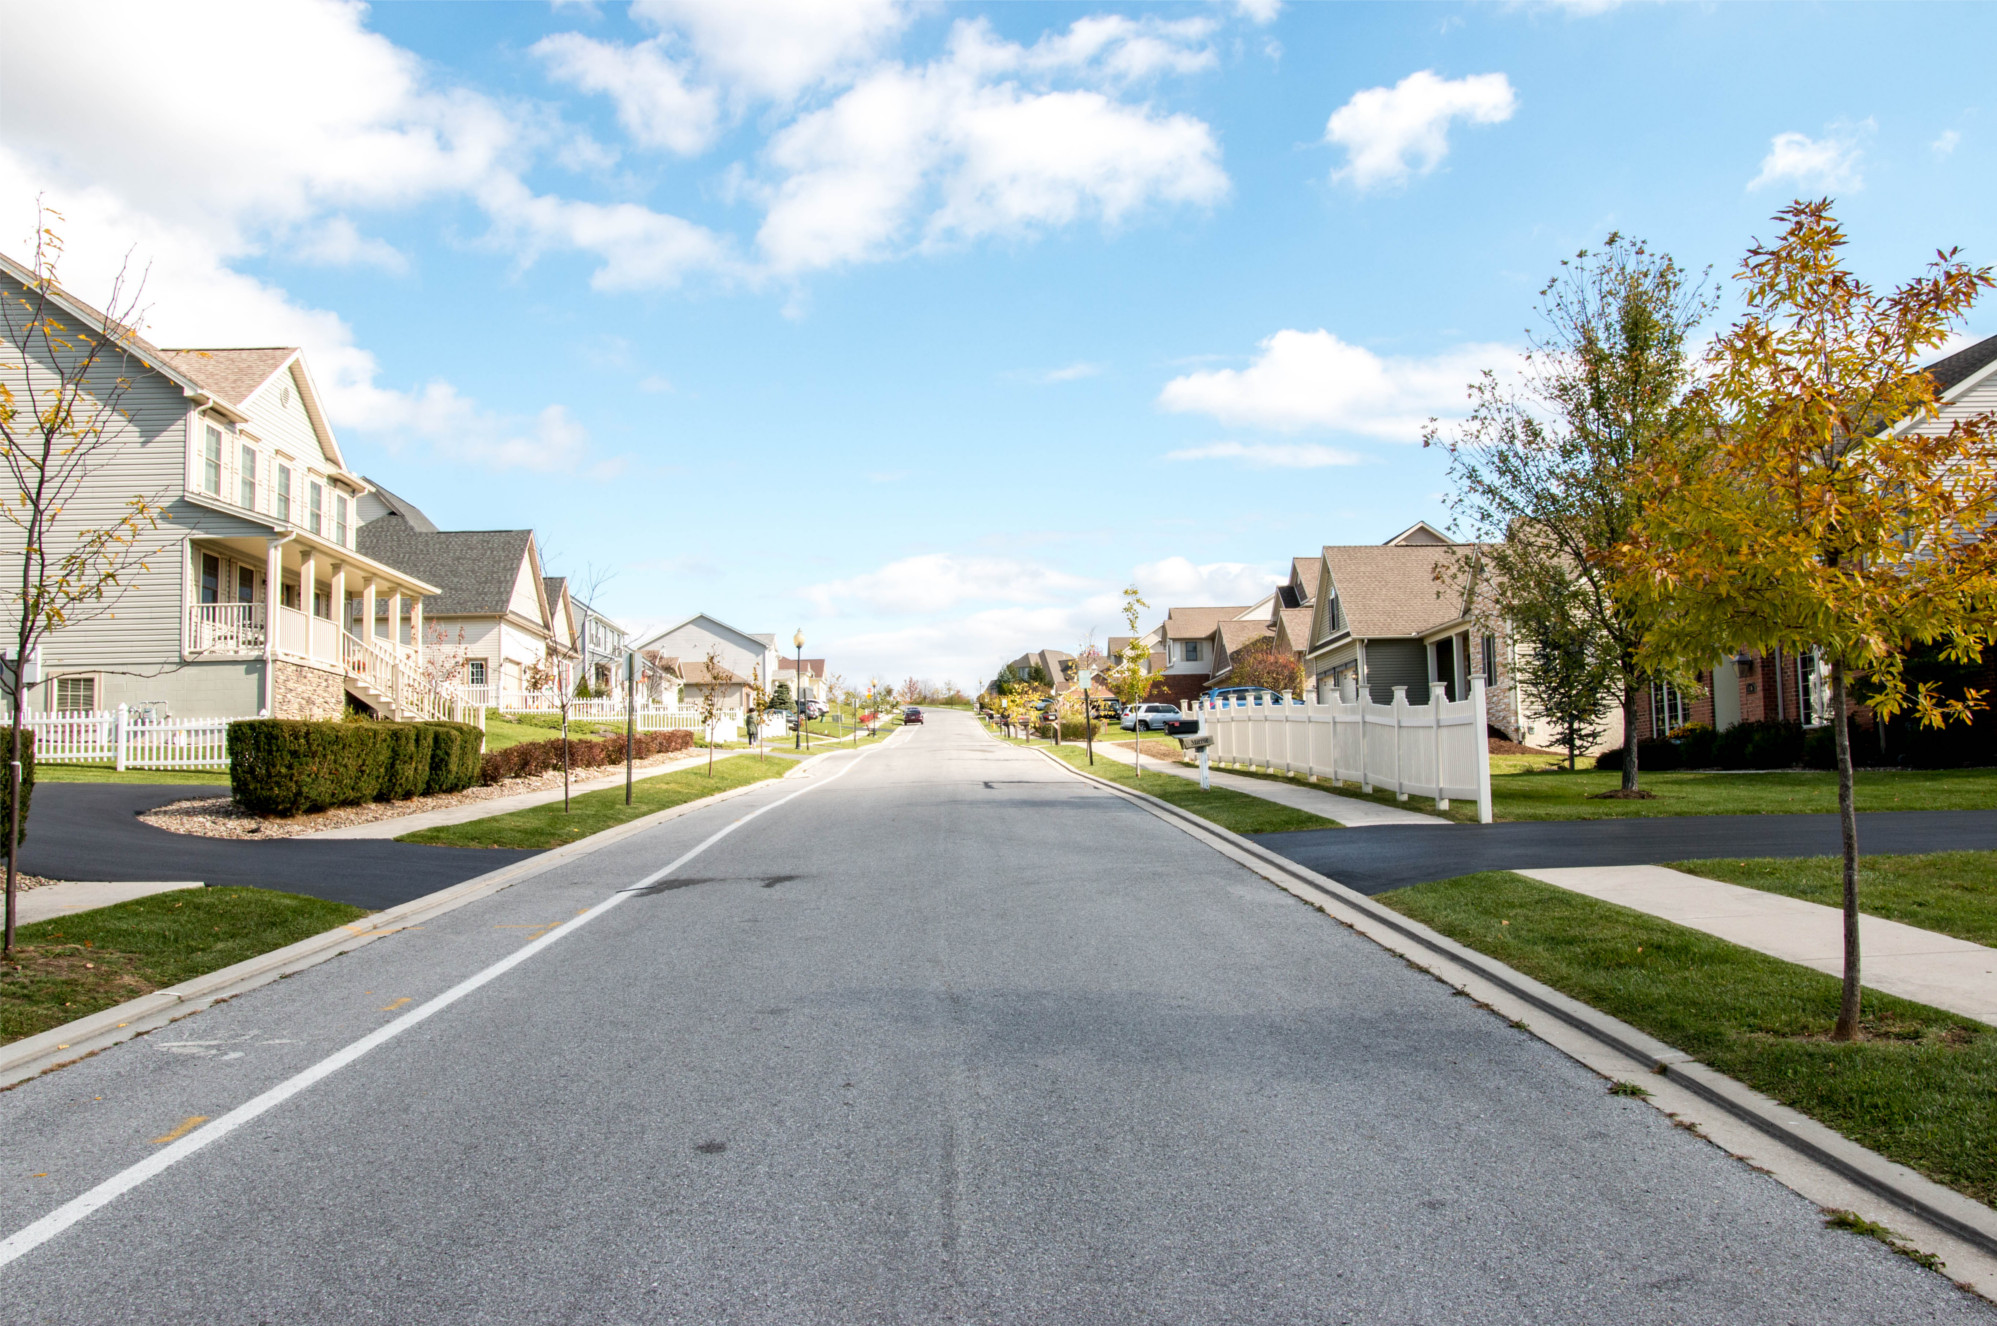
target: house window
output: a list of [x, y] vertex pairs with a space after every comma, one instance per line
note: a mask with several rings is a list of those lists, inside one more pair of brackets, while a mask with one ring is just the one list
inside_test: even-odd
[[279, 521], [288, 523], [291, 518], [291, 468], [281, 463], [276, 466], [276, 476], [274, 488], [274, 514]]
[[1796, 655], [1797, 679], [1796, 693], [1798, 697], [1800, 722], [1807, 727], [1827, 723], [1829, 711], [1828, 690], [1818, 652], [1814, 648]]
[[78, 677], [61, 677], [56, 680], [56, 712], [61, 713], [85, 713], [94, 712], [96, 708], [96, 681], [95, 677], [82, 676]]
[[203, 460], [202, 485], [204, 490], [219, 497], [221, 485], [222, 457], [222, 434], [218, 428], [207, 426], [205, 434]]
[[1484, 634], [1480, 641], [1483, 677], [1488, 689], [1495, 689], [1497, 685], [1497, 642], [1494, 634]]
[[239, 505], [249, 509], [256, 509], [257, 454], [253, 447], [244, 443], [240, 448], [239, 487]]
[[1681, 691], [1667, 681], [1652, 682], [1651, 697], [1653, 724], [1653, 737], [1663, 737], [1689, 721], [1689, 708]]
[[255, 572], [251, 567], [239, 566], [237, 592], [239, 602], [247, 604], [255, 602]]
[[300, 606], [300, 587], [293, 583], [283, 583], [280, 588], [281, 606], [296, 609]]
[[1337, 597], [1333, 595], [1328, 602], [1326, 611], [1327, 615], [1327, 630], [1333, 633], [1344, 628], [1344, 622], [1340, 602]]
[[1183, 647], [1183, 661], [1188, 662], [1198, 662], [1201, 658], [1201, 647], [1199, 641], [1185, 641]]
[[487, 664], [485, 659], [472, 659], [467, 662], [468, 684], [475, 687], [484, 687], [487, 683]]
[[315, 481], [308, 484], [308, 509], [307, 528], [314, 535], [323, 535], [323, 486]]
[[335, 494], [334, 501], [335, 522], [333, 538], [336, 543], [343, 547], [347, 546], [348, 520], [348, 500], [345, 496]]
[[200, 581], [199, 594], [201, 604], [214, 604], [219, 601], [220, 581], [220, 561], [218, 556], [203, 554], [200, 559]]

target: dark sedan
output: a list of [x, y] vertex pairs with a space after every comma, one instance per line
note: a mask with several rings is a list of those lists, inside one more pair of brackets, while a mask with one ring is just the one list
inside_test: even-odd
[[904, 709], [903, 714], [903, 724], [920, 724], [924, 722], [923, 712], [917, 707], [911, 706]]

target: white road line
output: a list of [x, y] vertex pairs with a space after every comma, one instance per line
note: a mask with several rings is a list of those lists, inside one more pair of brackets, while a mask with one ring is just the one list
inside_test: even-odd
[[0, 1242], [0, 1267], [6, 1266], [124, 1194], [274, 1108], [504, 974], [675, 871], [753, 819], [836, 780], [874, 752], [868, 749], [832, 774], [734, 820], [668, 864], [448, 990], [78, 1196]]

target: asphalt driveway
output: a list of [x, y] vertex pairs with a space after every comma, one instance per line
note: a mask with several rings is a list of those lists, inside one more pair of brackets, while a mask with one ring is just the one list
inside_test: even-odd
[[[1484, 870], [1651, 864], [1702, 858], [1789, 858], [1837, 854], [1841, 850], [1838, 820], [1834, 815], [1758, 815], [1673, 817], [1501, 823], [1489, 825], [1387, 826], [1254, 835], [1257, 843], [1366, 895]], [[1861, 853], [1893, 854], [1997, 849], [1997, 811], [1917, 811], [1860, 814], [1859, 841]]]
[[389, 840], [224, 840], [168, 833], [138, 820], [138, 813], [171, 802], [212, 793], [198, 785], [41, 783], [34, 790], [21, 868], [35, 875], [72, 880], [198, 880], [211, 885], [241, 885], [278, 889], [374, 909], [394, 906], [537, 854], [531, 851], [469, 849], [399, 843]]

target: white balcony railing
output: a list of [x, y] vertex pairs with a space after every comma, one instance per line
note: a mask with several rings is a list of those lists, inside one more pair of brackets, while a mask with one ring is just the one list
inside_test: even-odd
[[260, 656], [264, 651], [266, 634], [264, 604], [237, 602], [193, 605], [188, 610], [188, 649], [190, 654], [211, 654]]

